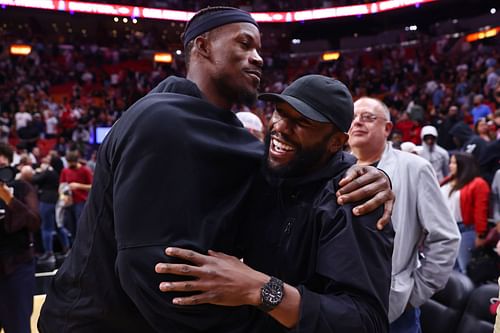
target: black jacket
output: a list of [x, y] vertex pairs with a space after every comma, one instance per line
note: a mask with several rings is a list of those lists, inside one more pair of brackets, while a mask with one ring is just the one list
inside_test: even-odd
[[37, 195], [33, 186], [25, 181], [19, 180], [15, 180], [11, 185], [14, 190], [14, 197], [9, 205], [6, 205], [4, 201], [0, 200], [0, 231], [0, 281], [15, 271], [19, 265], [32, 261], [34, 256], [33, 233], [39, 229], [40, 225], [40, 220]]
[[38, 186], [39, 201], [45, 203], [52, 204], [56, 204], [59, 196], [58, 190], [59, 186], [59, 175], [56, 171], [50, 168], [34, 175], [31, 181], [34, 184]]
[[177, 246], [205, 252], [210, 248], [234, 255], [236, 229], [239, 224], [234, 223], [234, 215], [254, 176], [258, 172], [263, 149], [262, 145], [249, 134], [231, 111], [219, 109], [204, 100], [195, 84], [185, 79], [169, 77], [153, 91], [130, 107], [113, 127], [99, 150], [92, 189], [85, 209], [79, 222], [79, 229], [71, 254], [57, 273], [49, 289], [39, 322], [39, 328], [42, 333], [117, 332], [249, 332], [255, 310], [248, 307], [231, 308], [208, 305], [192, 307], [179, 307], [172, 304], [173, 295], [159, 292], [159, 283], [172, 277], [156, 274], [154, 268], [156, 263], [172, 261], [163, 253], [166, 246]]
[[[307, 333], [346, 332], [366, 333], [387, 332], [389, 326], [387, 316], [391, 277], [392, 244], [394, 233], [390, 224], [382, 231], [376, 230], [376, 222], [382, 213], [382, 208], [371, 214], [360, 217], [352, 216], [352, 205], [339, 206], [335, 201], [338, 184], [346, 169], [354, 163], [353, 157], [339, 151], [326, 167], [302, 178], [279, 180], [274, 190], [263, 184], [254, 188], [254, 199], [247, 200], [254, 210], [249, 210], [240, 243], [244, 245], [243, 252], [245, 263], [256, 269], [277, 277], [297, 287], [302, 296], [299, 323], [294, 331]], [[272, 332], [277, 324], [269, 322], [260, 332]]]

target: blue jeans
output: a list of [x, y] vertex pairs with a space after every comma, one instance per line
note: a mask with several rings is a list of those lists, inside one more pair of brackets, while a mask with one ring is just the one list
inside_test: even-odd
[[64, 225], [69, 229], [74, 239], [74, 238], [76, 234], [78, 223], [78, 221], [83, 211], [85, 204], [85, 202], [82, 202], [78, 203], [74, 203], [74, 204], [70, 206], [65, 208], [65, 221]]
[[400, 317], [390, 324], [390, 333], [421, 333], [420, 318], [420, 308], [408, 308]]
[[460, 222], [458, 226], [461, 233], [461, 239], [459, 247], [459, 251], [457, 259], [457, 265], [458, 269], [461, 273], [466, 274], [466, 269], [469, 262], [471, 258], [471, 251], [475, 246], [475, 240], [476, 236], [475, 229], [473, 225], [467, 226]]
[[[43, 247], [45, 252], [53, 253], [53, 234], [55, 230], [56, 226], [55, 215], [55, 204], [40, 202], [39, 206], [40, 210], [41, 220], [41, 231]], [[69, 232], [63, 227], [57, 229], [57, 230], [63, 249], [68, 249], [70, 244], [69, 243]]]
[[31, 333], [31, 326], [30, 319], [33, 309], [33, 299], [35, 287], [35, 265], [33, 260], [19, 265], [14, 272], [6, 276], [0, 276], [0, 328], [3, 327], [6, 333]]

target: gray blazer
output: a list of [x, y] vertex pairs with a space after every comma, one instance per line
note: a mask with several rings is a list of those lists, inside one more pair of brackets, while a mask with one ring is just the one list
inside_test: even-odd
[[[403, 312], [409, 302], [413, 307], [418, 307], [427, 301], [435, 292], [444, 287], [453, 268], [458, 252], [460, 233], [442, 194], [433, 168], [428, 161], [416, 155], [395, 150], [388, 143], [378, 166], [388, 174], [391, 179], [396, 198], [392, 216], [392, 221], [395, 232], [394, 249], [392, 260], [392, 279], [389, 306], [389, 322], [395, 321]], [[420, 248], [424, 259], [419, 260], [419, 250]]]

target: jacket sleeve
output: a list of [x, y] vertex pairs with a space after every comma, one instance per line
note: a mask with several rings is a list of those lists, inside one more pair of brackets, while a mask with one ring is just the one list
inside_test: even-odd
[[346, 205], [334, 211], [329, 210], [320, 215], [323, 225], [317, 256], [316, 273], [324, 280], [320, 285], [325, 286], [322, 291], [309, 289], [307, 285], [299, 285], [298, 289], [301, 295], [300, 317], [294, 332], [320, 333], [325, 332], [388, 332], [388, 320], [387, 313], [390, 288], [393, 231], [391, 224], [382, 231], [377, 231], [375, 227], [376, 220], [381, 216], [381, 208], [374, 214], [356, 217], [351, 214], [352, 207]]
[[472, 209], [473, 209], [473, 215], [476, 234], [485, 234], [487, 231], [488, 215], [488, 211], [490, 195], [490, 189], [486, 181], [479, 177], [473, 180], [473, 191], [471, 192], [474, 202]]
[[418, 219], [424, 230], [426, 235], [423, 241], [423, 253], [425, 257], [421, 262], [421, 265], [414, 273], [415, 284], [410, 297], [410, 304], [415, 307], [420, 306], [432, 296], [435, 292], [444, 287], [450, 275], [457, 256], [460, 237], [460, 233], [456, 224], [441, 192], [431, 165], [427, 163], [418, 169], [416, 184], [418, 184], [417, 197], [417, 209]]
[[38, 211], [38, 204], [37, 193], [31, 185], [25, 184], [27, 191], [23, 198], [13, 198], [9, 205], [6, 206], [5, 225], [5, 231], [8, 233], [13, 233], [25, 228], [31, 232], [37, 231], [40, 226], [40, 217]]
[[500, 223], [500, 170], [498, 170], [495, 175], [492, 184], [492, 198], [493, 214], [493, 218], [495, 223]]
[[444, 177], [448, 176], [449, 172], [449, 156], [447, 152], [445, 150], [443, 156], [444, 159], [442, 167], [443, 178]]

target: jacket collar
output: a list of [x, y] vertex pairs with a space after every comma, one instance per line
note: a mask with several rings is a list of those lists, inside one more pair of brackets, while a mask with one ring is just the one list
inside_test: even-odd
[[198, 98], [204, 99], [204, 96], [195, 83], [187, 79], [171, 75], [161, 82], [154, 88], [148, 94], [155, 93], [176, 93], [190, 96]]

